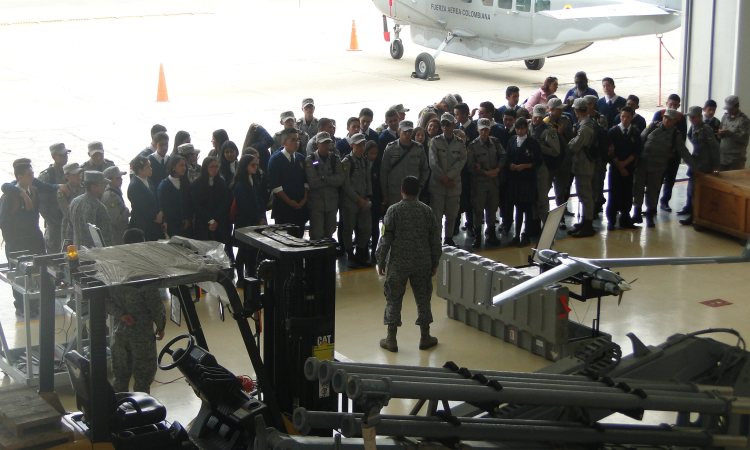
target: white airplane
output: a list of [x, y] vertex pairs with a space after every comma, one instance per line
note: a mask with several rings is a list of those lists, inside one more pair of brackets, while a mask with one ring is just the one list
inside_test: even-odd
[[570, 277], [585, 274], [593, 278], [591, 286], [621, 297], [623, 292], [631, 290], [631, 286], [618, 274], [608, 269], [612, 268], [667, 265], [717, 264], [750, 262], [750, 238], [746, 244], [741, 255], [736, 257], [673, 257], [651, 258], [623, 258], [591, 259], [579, 257], [575, 257], [548, 249], [538, 250], [537, 255], [540, 262], [554, 267], [539, 275], [493, 297], [493, 305], [497, 305], [529, 294], [544, 287], [563, 281]]
[[[434, 54], [420, 53], [415, 62], [415, 76], [424, 79], [439, 79], [435, 74], [435, 60], [442, 51], [493, 62], [524, 60], [528, 69], [537, 70], [542, 68], [547, 57], [561, 56], [581, 51], [596, 41], [663, 33], [679, 28], [681, 22], [682, 0], [372, 0], [383, 16], [385, 41], [390, 41], [390, 54], [395, 59], [401, 59], [404, 49], [399, 35], [404, 26], [409, 25], [412, 43], [438, 50]], [[387, 17], [394, 21], [392, 42], [388, 30]]]

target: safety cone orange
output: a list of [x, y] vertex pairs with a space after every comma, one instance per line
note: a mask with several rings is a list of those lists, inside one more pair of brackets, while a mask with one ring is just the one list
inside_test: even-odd
[[355, 21], [353, 19], [352, 24], [352, 26], [350, 43], [350, 47], [347, 51], [361, 51], [358, 46], [358, 41], [357, 37]]
[[156, 102], [167, 102], [169, 101], [166, 84], [164, 71], [163, 64], [160, 64], [159, 77], [157, 95]]

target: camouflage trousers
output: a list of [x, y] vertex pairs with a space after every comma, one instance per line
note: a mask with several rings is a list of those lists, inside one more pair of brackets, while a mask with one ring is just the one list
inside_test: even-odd
[[384, 325], [402, 326], [401, 315], [403, 298], [406, 290], [407, 281], [410, 282], [416, 303], [418, 315], [415, 323], [419, 326], [429, 325], [433, 320], [431, 309], [431, 300], [433, 288], [432, 279], [432, 272], [430, 268], [404, 268], [388, 266], [384, 287], [384, 294], [386, 298], [386, 306], [384, 314]]
[[150, 386], [154, 380], [157, 369], [157, 351], [155, 338], [152, 334], [149, 338], [145, 337], [137, 339], [119, 334], [115, 334], [110, 348], [111, 352], [113, 376], [113, 387], [116, 392], [130, 392], [129, 387], [131, 376], [134, 378], [133, 391], [138, 392], [150, 393]]

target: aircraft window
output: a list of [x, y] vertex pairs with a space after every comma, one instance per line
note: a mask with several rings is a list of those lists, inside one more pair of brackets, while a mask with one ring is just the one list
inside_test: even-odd
[[516, 0], [516, 5], [515, 9], [520, 12], [530, 12], [531, 10], [531, 1], [533, 0]]
[[549, 10], [551, 9], [551, 4], [550, 0], [536, 0], [535, 3], [535, 12], [539, 12]]
[[497, 7], [503, 9], [511, 9], [512, 7], [512, 0], [498, 0]]
[[482, 0], [482, 5], [485, 6], [490, 6], [490, 8], [493, 4], [493, 0]]

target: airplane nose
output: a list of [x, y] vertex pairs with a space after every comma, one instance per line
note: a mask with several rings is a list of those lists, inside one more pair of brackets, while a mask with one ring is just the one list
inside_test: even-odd
[[624, 281], [622, 281], [618, 283], [618, 285], [619, 289], [623, 291], [628, 291], [632, 290], [632, 288], [630, 284]]

